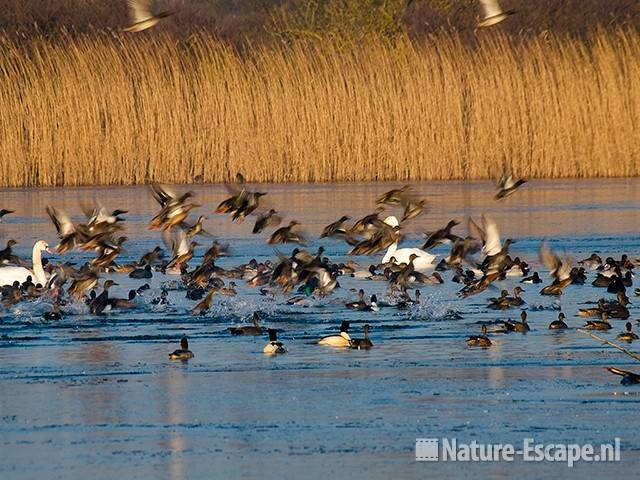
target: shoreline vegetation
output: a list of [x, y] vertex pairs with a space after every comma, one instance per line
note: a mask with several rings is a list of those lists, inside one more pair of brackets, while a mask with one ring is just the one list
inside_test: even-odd
[[[406, 12], [386, 16], [384, 11], [341, 30], [351, 17], [325, 20], [316, 25], [292, 7], [280, 6], [258, 38], [247, 35], [241, 44], [195, 25], [187, 32], [174, 32], [171, 26], [137, 36], [102, 27], [77, 31], [65, 25], [25, 33], [27, 27], [0, 21], [0, 103], [0, 137], [0, 187], [213, 182], [229, 182], [239, 170], [252, 182], [314, 182], [435, 180], [498, 178], [504, 170], [530, 178], [634, 177], [640, 174], [640, 39], [637, 15], [582, 30], [511, 31], [514, 25], [478, 32], [443, 27], [419, 35], [405, 25]], [[374, 0], [347, 0], [346, 4], [368, 4]]]

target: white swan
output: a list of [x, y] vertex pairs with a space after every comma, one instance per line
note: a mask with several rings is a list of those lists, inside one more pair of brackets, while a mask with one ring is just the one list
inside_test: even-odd
[[[396, 240], [388, 249], [387, 252], [383, 258], [382, 263], [387, 263], [394, 259], [394, 263], [399, 264], [403, 263], [408, 264], [410, 261], [410, 256], [413, 254], [417, 255], [413, 264], [416, 271], [424, 271], [434, 267], [435, 255], [429, 253], [419, 248], [406, 248], [398, 249], [398, 244]], [[395, 216], [389, 216], [383, 221], [388, 225], [394, 228], [399, 226], [399, 222]]]
[[47, 242], [40, 240], [34, 244], [32, 257], [33, 263], [33, 269], [31, 270], [24, 267], [12, 266], [0, 267], [0, 286], [12, 285], [16, 281], [23, 283], [26, 281], [28, 276], [31, 276], [33, 283], [45, 286], [47, 283], [48, 278], [42, 266], [41, 256], [42, 250], [51, 253]]

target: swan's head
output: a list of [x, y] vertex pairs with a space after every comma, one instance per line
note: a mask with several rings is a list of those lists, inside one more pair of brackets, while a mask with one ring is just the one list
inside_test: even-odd
[[39, 240], [34, 246], [34, 250], [36, 250], [40, 252], [45, 251], [48, 253], [52, 253], [47, 242], [43, 240]]
[[399, 224], [398, 219], [394, 216], [393, 215], [385, 218], [384, 223], [385, 223], [391, 227], [394, 228], [399, 226]]

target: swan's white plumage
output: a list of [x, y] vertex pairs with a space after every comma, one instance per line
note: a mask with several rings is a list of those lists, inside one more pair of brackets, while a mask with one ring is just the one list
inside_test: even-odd
[[34, 244], [32, 253], [33, 265], [33, 269], [31, 270], [24, 267], [10, 266], [0, 267], [0, 286], [12, 285], [16, 281], [23, 283], [27, 280], [27, 277], [31, 276], [33, 282], [41, 284], [42, 286], [46, 285], [48, 279], [42, 267], [41, 254], [42, 251], [49, 251], [48, 245], [44, 240], [40, 240]]
[[[434, 267], [435, 255], [429, 253], [419, 248], [406, 248], [398, 249], [398, 243], [396, 242], [389, 246], [388, 250], [383, 258], [382, 263], [387, 263], [394, 259], [396, 264], [409, 263], [411, 255], [416, 255], [416, 257], [413, 264], [416, 271], [423, 271]], [[395, 216], [389, 216], [383, 221], [388, 225], [394, 228], [400, 225]]]

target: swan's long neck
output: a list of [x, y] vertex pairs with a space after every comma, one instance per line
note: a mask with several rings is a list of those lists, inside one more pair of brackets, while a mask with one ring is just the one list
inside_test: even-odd
[[38, 283], [45, 287], [47, 282], [46, 276], [44, 270], [42, 266], [41, 255], [41, 251], [40, 247], [36, 245], [33, 249], [32, 259], [33, 263], [33, 270], [35, 277], [35, 283]]
[[383, 260], [383, 263], [389, 262], [391, 258], [394, 254], [396, 251], [398, 246], [398, 242], [397, 241], [395, 242], [389, 246], [386, 254]]

